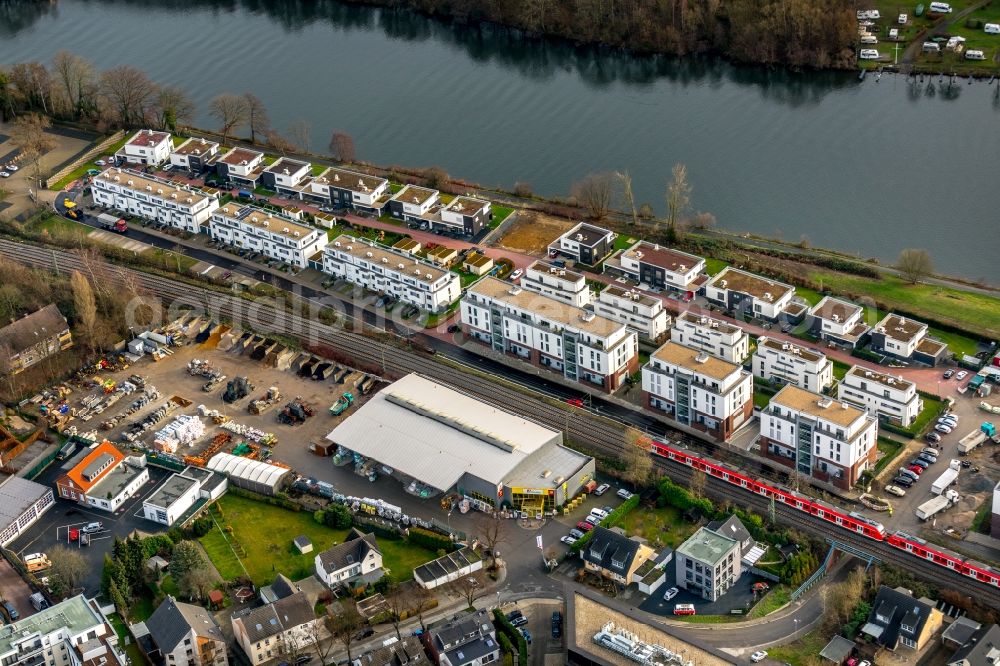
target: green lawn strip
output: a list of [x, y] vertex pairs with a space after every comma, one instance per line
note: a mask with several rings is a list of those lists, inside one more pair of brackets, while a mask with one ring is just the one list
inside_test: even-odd
[[779, 609], [790, 601], [790, 588], [782, 584], [770, 590], [751, 610], [748, 615], [750, 619], [763, 617]]
[[884, 437], [879, 437], [877, 441], [877, 449], [885, 455], [875, 464], [874, 475], [878, 475], [883, 469], [895, 459], [903, 448], [903, 443]]
[[808, 302], [810, 306], [815, 305], [823, 298], [823, 295], [816, 291], [808, 288], [796, 286], [795, 291], [795, 295], [799, 296]]
[[685, 615], [673, 616], [671, 619], [693, 624], [719, 624], [745, 621], [746, 617], [741, 614], [735, 614], [733, 615]]
[[171, 269], [180, 272], [187, 272], [200, 261], [181, 253], [159, 248], [151, 248], [144, 251], [143, 254], [155, 257], [157, 260], [162, 262]]
[[718, 259], [710, 258], [705, 258], [705, 269], [707, 274], [714, 275], [722, 271], [725, 267], [729, 265], [727, 262]]
[[389, 182], [389, 189], [392, 194], [395, 194], [402, 190], [404, 186], [401, 184], [393, 182]]
[[511, 207], [496, 205], [492, 205], [491, 208], [493, 214], [493, 218], [490, 224], [490, 228], [494, 228], [503, 222], [508, 217], [512, 214], [514, 209]]
[[684, 520], [682, 514], [674, 507], [668, 506], [660, 508], [649, 509], [645, 507], [641, 510], [628, 512], [624, 519], [623, 528], [628, 535], [644, 537], [655, 548], [666, 546], [674, 549], [696, 531], [697, 525]]
[[165, 594], [174, 596], [175, 598], [180, 596], [180, 591], [178, 586], [171, 575], [167, 574], [160, 583], [160, 589]]
[[817, 631], [807, 634], [797, 641], [785, 645], [768, 648], [768, 657], [775, 662], [782, 662], [796, 666], [802, 666], [807, 663], [811, 663], [827, 643], [829, 639]]
[[635, 235], [622, 233], [617, 236], [614, 242], [613, 248], [615, 251], [627, 249], [636, 243], [640, 239]]
[[326, 165], [318, 164], [312, 164], [311, 167], [311, 176], [318, 176], [328, 168]]
[[960, 354], [975, 355], [977, 348], [977, 343], [969, 337], [954, 332], [944, 331], [930, 326], [928, 331], [928, 335], [948, 344], [948, 352]]
[[132, 606], [129, 611], [129, 617], [132, 622], [146, 621], [151, 616], [155, 609], [153, 599], [148, 596], [141, 595], [138, 597], [134, 597], [132, 601]]
[[766, 408], [770, 401], [772, 395], [765, 394], [758, 391], [754, 391], [753, 396], [753, 400], [754, 406], [762, 409]]
[[55, 183], [50, 185], [48, 189], [58, 191], [63, 189], [70, 183], [83, 177], [89, 169], [103, 169], [95, 164], [96, 159], [101, 159], [109, 155], [113, 155], [123, 147], [127, 141], [131, 138], [131, 133], [124, 138], [111, 145], [93, 160], [87, 161], [77, 168]]
[[851, 365], [839, 360], [834, 359], [830, 359], [832, 364], [834, 377], [838, 380], [842, 380], [850, 369]]
[[120, 616], [116, 614], [107, 615], [110, 624], [117, 634], [119, 641], [119, 645], [125, 652], [133, 666], [139, 666], [144, 663], [143, 655], [133, 637], [132, 638]]

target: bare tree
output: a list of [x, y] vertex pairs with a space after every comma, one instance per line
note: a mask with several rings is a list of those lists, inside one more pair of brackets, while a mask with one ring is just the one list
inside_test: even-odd
[[270, 120], [264, 103], [252, 93], [248, 92], [243, 96], [246, 101], [247, 113], [247, 125], [251, 135], [251, 143], [256, 143], [256, 139], [257, 135], [265, 136], [270, 127]]
[[12, 143], [33, 166], [32, 175], [36, 180], [41, 178], [40, 158], [56, 146], [56, 140], [47, 131], [51, 126], [51, 122], [48, 117], [38, 114], [28, 114], [20, 117], [15, 121], [12, 127], [11, 138]]
[[208, 109], [211, 116], [220, 122], [220, 132], [223, 136], [223, 144], [227, 143], [230, 135], [234, 129], [246, 123], [249, 115], [248, 103], [245, 97], [229, 93], [223, 93], [213, 98], [209, 103]]
[[217, 582], [215, 577], [207, 567], [197, 567], [184, 573], [177, 582], [180, 592], [190, 599], [200, 601], [206, 597], [207, 593], [214, 585]]
[[624, 469], [622, 473], [623, 480], [632, 484], [637, 490], [649, 482], [653, 471], [653, 464], [650, 452], [650, 443], [647, 437], [637, 430], [627, 429], [625, 435], [625, 448], [622, 458]]
[[74, 305], [76, 316], [87, 338], [89, 346], [93, 349], [96, 342], [94, 335], [97, 321], [97, 311], [95, 298], [89, 282], [79, 271], [74, 270], [71, 274], [70, 280], [74, 301]]
[[63, 50], [56, 53], [53, 59], [52, 71], [61, 87], [61, 92], [65, 99], [68, 114], [75, 119], [79, 119], [88, 111], [94, 108], [93, 98], [96, 87], [95, 71], [93, 65], [83, 57], [73, 54], [68, 51]]
[[295, 146], [288, 140], [283, 137], [276, 131], [272, 129], [266, 133], [266, 145], [273, 150], [284, 155], [295, 150]]
[[624, 172], [617, 172], [616, 175], [622, 187], [622, 195], [631, 214], [631, 220], [632, 224], [638, 224], [638, 213], [636, 208], [632, 186], [632, 179], [630, 173], [626, 171]]
[[389, 621], [393, 626], [397, 636], [397, 639], [402, 640], [402, 638], [399, 627], [405, 613], [410, 609], [411, 603], [411, 597], [407, 589], [404, 585], [398, 583], [394, 583], [385, 598], [389, 611]]
[[90, 565], [80, 552], [76, 549], [69, 549], [64, 546], [59, 545], [49, 551], [48, 556], [51, 563], [49, 575], [57, 577], [64, 584], [66, 592], [72, 592], [81, 584], [90, 571]]
[[293, 145], [302, 153], [308, 153], [311, 142], [311, 124], [302, 118], [291, 123], [288, 130], [288, 136]]
[[424, 613], [435, 606], [435, 599], [431, 592], [422, 586], [418, 584], [412, 587], [411, 592], [411, 599], [412, 609], [417, 617], [422, 629], [426, 631], [426, 626], [424, 622]]
[[689, 484], [689, 492], [696, 498], [700, 498], [704, 496], [707, 479], [705, 472], [693, 468]]
[[690, 221], [690, 226], [695, 229], [704, 230], [709, 230], [716, 225], [716, 219], [713, 214], [706, 212], [698, 212]]
[[572, 191], [577, 200], [587, 211], [590, 217], [597, 220], [606, 216], [613, 200], [615, 176], [609, 173], [588, 174], [583, 180], [574, 184]]
[[112, 273], [104, 257], [96, 247], [86, 247], [75, 251], [81, 262], [83, 271], [92, 286], [96, 286], [98, 295], [104, 299], [108, 299], [118, 288], [112, 279]]
[[334, 644], [332, 626], [333, 619], [328, 615], [324, 615], [323, 617], [310, 624], [307, 630], [308, 636], [308, 640], [312, 643], [321, 664], [327, 664], [327, 660]]
[[353, 600], [341, 604], [342, 609], [340, 613], [333, 616], [330, 628], [333, 635], [343, 646], [348, 656], [348, 662], [354, 661], [351, 649], [355, 639], [355, 634], [365, 623], [364, 619], [358, 611], [356, 604]]
[[681, 236], [677, 226], [684, 221], [684, 217], [690, 208], [692, 189], [687, 180], [686, 166], [679, 163], [672, 168], [672, 179], [668, 184], [666, 193], [667, 215], [667, 229], [668, 237], [671, 241], [675, 241]]
[[10, 70], [10, 81], [18, 98], [30, 110], [39, 110], [48, 116], [52, 111], [52, 79], [46, 67], [39, 62], [15, 63]]
[[126, 128], [136, 127], [142, 124], [153, 101], [157, 88], [144, 72], [132, 66], [122, 65], [101, 73], [100, 89], [103, 96], [115, 112], [121, 125]]
[[193, 120], [195, 113], [195, 105], [185, 91], [175, 86], [163, 86], [158, 89], [154, 104], [158, 126], [163, 130], [176, 131], [178, 126], [186, 126]]
[[466, 601], [466, 608], [472, 608], [475, 600], [479, 596], [483, 589], [483, 581], [481, 572], [476, 572], [457, 579], [453, 585]]
[[341, 162], [350, 163], [355, 162], [355, 148], [354, 141], [350, 134], [336, 129], [331, 136], [329, 148], [334, 159]]
[[9, 401], [13, 402], [18, 393], [18, 387], [17, 376], [14, 372], [13, 364], [11, 360], [13, 356], [13, 347], [8, 343], [0, 344], [0, 377], [6, 379]]
[[497, 569], [497, 547], [506, 540], [507, 532], [507, 522], [503, 519], [498, 511], [494, 510], [490, 512], [481, 512], [476, 515], [475, 523], [476, 535], [490, 553], [491, 560], [490, 569]]
[[912, 284], [916, 284], [933, 272], [933, 263], [928, 251], [921, 249], [905, 249], [900, 253], [896, 268], [899, 270], [906, 281]]

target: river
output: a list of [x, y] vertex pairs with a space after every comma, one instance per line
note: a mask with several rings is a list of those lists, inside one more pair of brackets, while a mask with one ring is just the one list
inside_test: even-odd
[[687, 164], [695, 210], [713, 213], [720, 228], [812, 243], [890, 262], [907, 246], [930, 249], [939, 272], [1000, 283], [997, 186], [1000, 169], [1000, 86], [932, 79], [911, 83], [899, 75], [869, 76], [861, 82], [851, 73], [793, 73], [736, 67], [709, 59], [639, 58], [595, 48], [580, 48], [554, 41], [522, 39], [502, 29], [458, 26], [408, 13], [345, 5], [331, 0], [195, 2], [191, 1], [60, 0], [4, 3], [0, 11], [0, 64], [37, 59], [47, 63], [60, 47], [85, 56], [102, 69], [125, 63], [144, 69], [157, 83], [183, 86], [199, 105], [197, 124], [213, 127], [205, 107], [215, 93], [252, 91], [265, 102], [275, 127], [283, 131], [299, 119], [309, 122], [313, 149], [323, 150], [333, 129], [345, 130], [354, 137], [359, 158], [384, 165], [441, 166], [452, 175], [488, 186], [527, 182], [541, 195], [565, 195], [588, 171], [629, 170], [638, 202], [664, 211], [664, 191], [673, 163]]

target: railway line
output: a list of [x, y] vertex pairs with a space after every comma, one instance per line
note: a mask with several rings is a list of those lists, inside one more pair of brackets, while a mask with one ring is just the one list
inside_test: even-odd
[[[384, 368], [387, 374], [395, 376], [416, 372], [451, 385], [479, 398], [548, 425], [563, 425], [568, 437], [593, 451], [616, 457], [626, 447], [622, 425], [629, 425], [580, 409], [569, 410], [566, 405], [555, 403], [563, 397], [529, 386], [541, 399], [531, 399], [495, 380], [456, 370], [419, 351], [409, 351], [382, 341], [324, 324], [298, 315], [281, 312], [270, 306], [150, 274], [132, 270], [140, 284], [152, 294], [172, 301], [173, 308], [183, 304], [214, 318], [249, 326], [262, 333], [273, 333], [314, 341], [365, 363]], [[901, 552], [884, 541], [876, 541], [840, 528], [829, 529], [830, 523], [776, 502], [775, 512], [781, 523], [824, 538], [833, 538], [881, 560], [901, 566], [943, 587], [957, 590], [1000, 609], [1000, 590], [976, 582], [952, 570]], [[84, 268], [83, 263], [75, 254], [0, 239], [0, 253], [40, 268], [57, 271]], [[706, 487], [712, 497], [750, 506], [764, 516], [771, 510], [771, 500], [740, 489], [712, 476], [707, 476]], [[685, 483], [690, 480], [692, 470], [683, 464], [654, 456], [656, 468]], [[683, 448], [704, 445], [687, 435], [671, 432], [668, 437], [673, 446]], [[450, 360], [480, 372], [488, 371], [449, 356]]]

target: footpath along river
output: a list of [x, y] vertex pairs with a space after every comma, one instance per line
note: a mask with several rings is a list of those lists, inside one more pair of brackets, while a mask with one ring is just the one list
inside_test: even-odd
[[266, 103], [274, 126], [283, 132], [300, 119], [310, 124], [312, 149], [322, 152], [335, 128], [353, 135], [359, 158], [386, 165], [441, 166], [454, 176], [488, 185], [510, 186], [522, 180], [544, 195], [563, 195], [589, 171], [629, 170], [637, 199], [663, 212], [665, 186], [673, 163], [687, 164], [697, 210], [714, 213], [721, 228], [809, 242], [891, 262], [905, 246], [930, 249], [940, 272], [1000, 283], [997, 182], [1000, 169], [1000, 85], [933, 78], [915, 81], [889, 74], [860, 81], [851, 73], [796, 73], [737, 67], [707, 59], [643, 58], [548, 40], [523, 40], [502, 29], [457, 26], [417, 15], [324, 1], [63, 0], [4, 4], [0, 9], [0, 63], [50, 59], [59, 48], [83, 55], [102, 68], [129, 63], [146, 71], [157, 83], [183, 86], [198, 104], [197, 126], [216, 126], [207, 113], [207, 101], [220, 92], [253, 92]]

